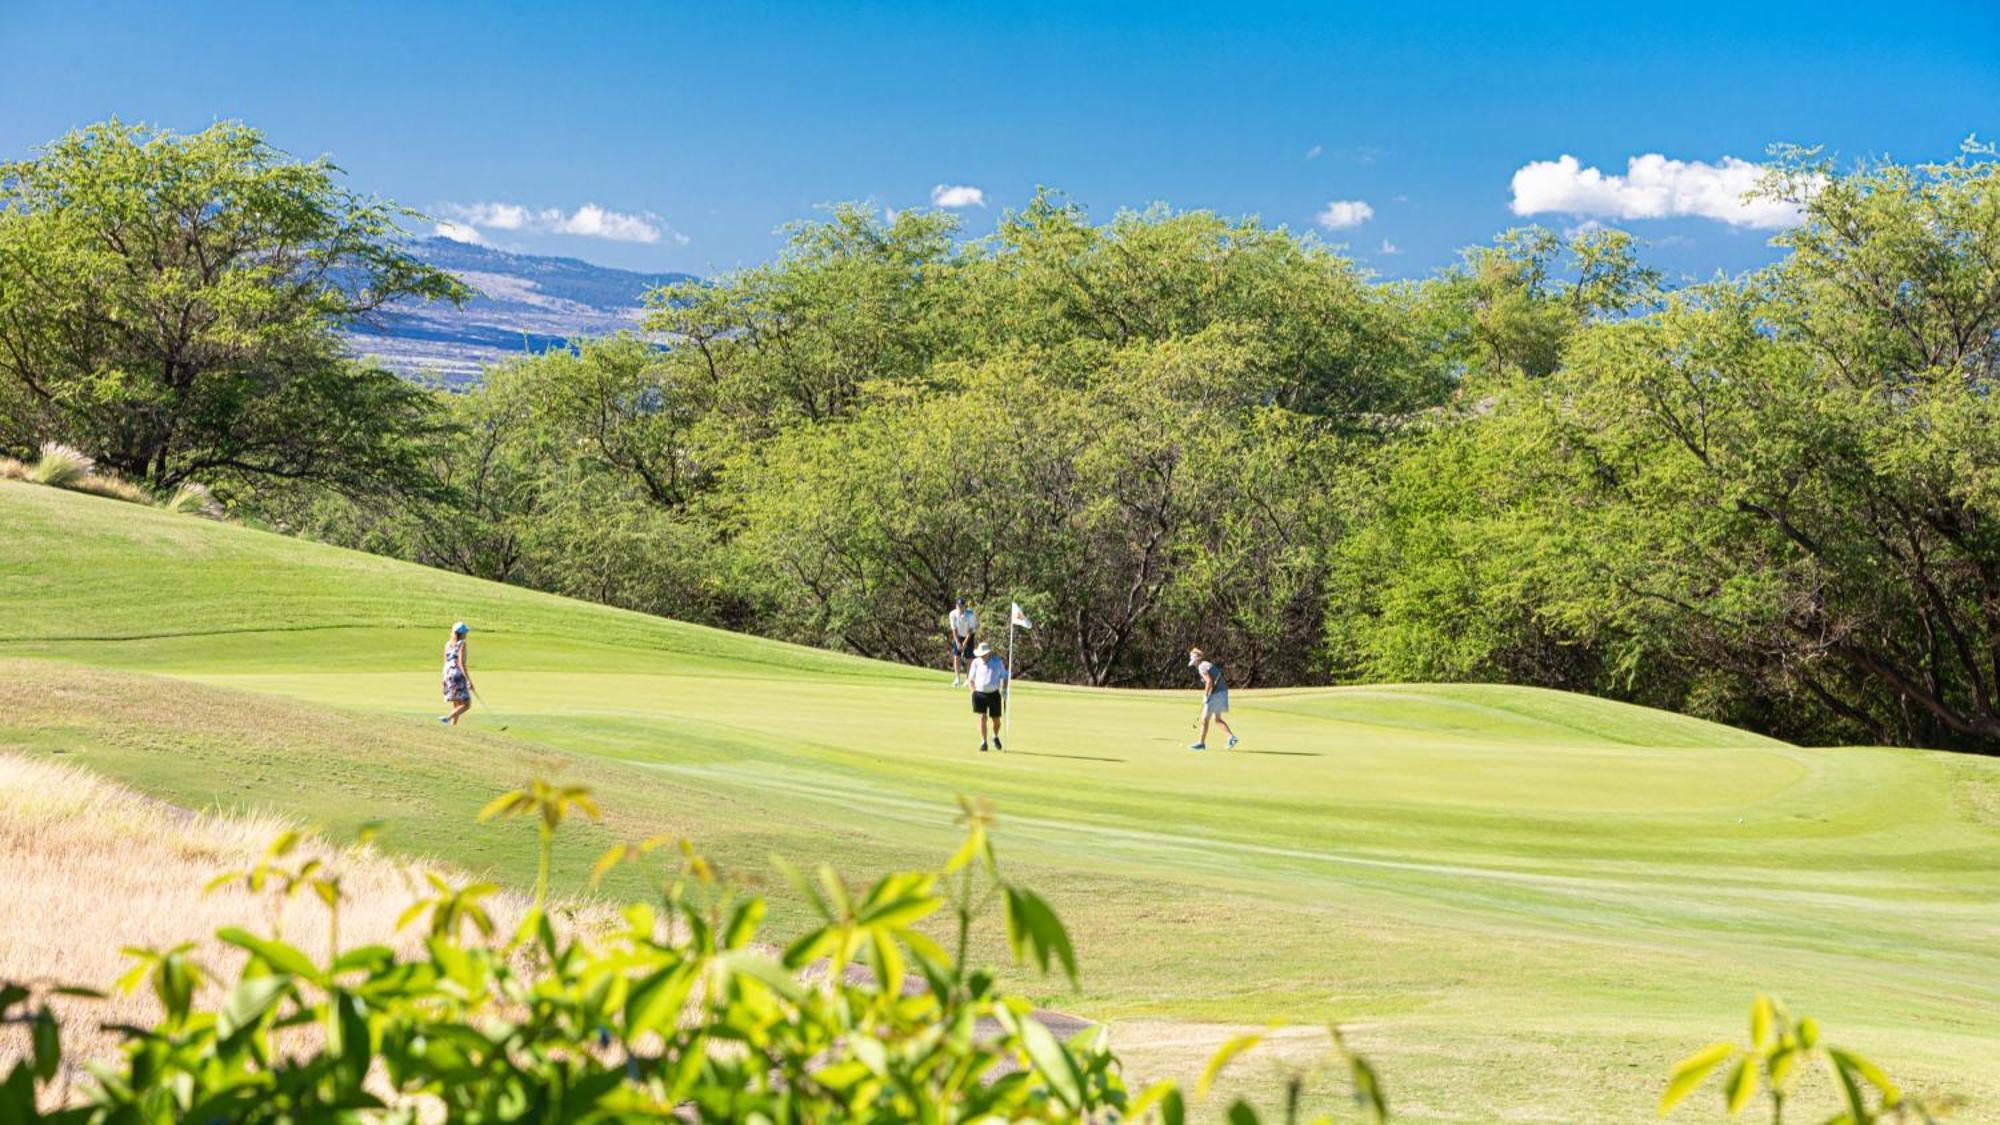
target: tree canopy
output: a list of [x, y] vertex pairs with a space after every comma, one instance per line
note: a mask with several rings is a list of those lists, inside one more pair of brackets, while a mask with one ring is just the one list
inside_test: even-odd
[[226, 122], [186, 136], [111, 122], [73, 132], [26, 160], [0, 164], [0, 443], [25, 449], [53, 437], [86, 447], [102, 465], [162, 489], [191, 479], [282, 478], [365, 488], [410, 482], [418, 466], [407, 440], [433, 427], [429, 397], [387, 373], [357, 366], [344, 352], [336, 329], [399, 298], [458, 300], [466, 290], [455, 278], [420, 263], [399, 245], [396, 207], [342, 189], [328, 160], [298, 161], [274, 149], [254, 129]]
[[326, 161], [295, 162], [235, 124], [184, 137], [109, 124], [73, 134], [0, 175], [0, 445], [62, 439], [154, 487], [220, 474], [239, 484], [236, 507], [292, 530], [575, 596], [914, 663], [940, 657], [944, 609], [963, 595], [994, 617], [1018, 600], [1039, 624], [1022, 661], [1030, 675], [1103, 685], [1184, 683], [1174, 654], [1196, 643], [1223, 656], [1243, 686], [1357, 680], [1507, 680], [1635, 699], [1801, 739], [1890, 741], [2000, 751], [2000, 428], [2000, 159], [1980, 145], [1945, 163], [1833, 166], [1802, 149], [1779, 153], [1761, 190], [1798, 208], [1769, 268], [1671, 287], [1625, 232], [1512, 230], [1421, 282], [1380, 283], [1317, 238], [1243, 219], [1157, 207], [1097, 220], [1048, 190], [971, 241], [951, 213], [842, 205], [794, 227], [772, 262], [654, 294], [645, 331], [507, 362], [466, 394], [435, 394], [354, 365], [333, 330], [395, 298], [455, 299], [459, 283], [414, 262], [395, 240], [396, 208], [344, 192]]

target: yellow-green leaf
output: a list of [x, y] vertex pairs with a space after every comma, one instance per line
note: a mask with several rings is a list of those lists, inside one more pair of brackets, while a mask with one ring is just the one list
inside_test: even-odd
[[1857, 1074], [1880, 1091], [1886, 1100], [1892, 1103], [1900, 1100], [1900, 1090], [1883, 1069], [1873, 1062], [1851, 1052], [1840, 1048], [1829, 1048], [1828, 1053], [1838, 1065]]
[[1238, 1056], [1260, 1044], [1269, 1032], [1265, 1031], [1241, 1035], [1228, 1040], [1211, 1056], [1196, 1086], [1195, 1096], [1198, 1100], [1206, 1098], [1214, 1082], [1226, 1067]]
[[1725, 1080], [1726, 1109], [1729, 1114], [1734, 1117], [1747, 1105], [1757, 1088], [1757, 1072], [1750, 1057], [1746, 1056], [1737, 1060]]
[[1717, 1042], [1678, 1062], [1670, 1073], [1669, 1081], [1660, 1104], [1659, 1111], [1663, 1116], [1695, 1089], [1720, 1065], [1737, 1051], [1736, 1045], [1729, 1042]]

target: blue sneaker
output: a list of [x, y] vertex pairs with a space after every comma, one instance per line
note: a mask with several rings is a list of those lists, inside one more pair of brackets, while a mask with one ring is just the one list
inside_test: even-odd
[[450, 717], [448, 716], [441, 716], [437, 719], [441, 724], [450, 725]]
[[1226, 744], [1226, 749], [1232, 749], [1237, 745], [1238, 741], [1237, 736], [1231, 735]]
[[1193, 751], [1202, 751], [1206, 749], [1205, 743], [1201, 742], [1196, 742], [1198, 743], [1191, 744], [1188, 748]]

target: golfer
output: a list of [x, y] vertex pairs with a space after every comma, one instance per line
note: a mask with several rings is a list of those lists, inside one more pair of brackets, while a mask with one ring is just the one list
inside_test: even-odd
[[1003, 659], [986, 643], [979, 643], [975, 649], [966, 677], [971, 689], [972, 709], [978, 717], [981, 753], [988, 750], [988, 725], [990, 720], [992, 749], [1004, 751], [1001, 739], [1001, 722], [1004, 693], [1010, 673]]
[[961, 686], [961, 661], [970, 661], [973, 657], [978, 622], [976, 614], [968, 605], [965, 597], [958, 597], [947, 619], [949, 641], [951, 646], [954, 678], [952, 687]]
[[461, 621], [453, 626], [444, 653], [442, 689], [444, 700], [451, 709], [448, 714], [438, 717], [441, 724], [456, 725], [459, 719], [472, 705], [472, 685], [466, 663], [466, 649], [469, 627]]
[[1238, 740], [1224, 715], [1229, 709], [1228, 689], [1222, 664], [1206, 659], [1201, 649], [1192, 647], [1189, 651], [1189, 666], [1195, 668], [1202, 681], [1204, 695], [1198, 740], [1190, 746], [1190, 750], [1206, 750], [1206, 740], [1211, 720], [1219, 725], [1228, 738], [1226, 748], [1233, 748]]

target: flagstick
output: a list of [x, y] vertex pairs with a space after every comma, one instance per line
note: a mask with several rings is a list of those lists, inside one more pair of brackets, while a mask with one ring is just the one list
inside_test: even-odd
[[1011, 722], [1013, 710], [1011, 703], [1011, 689], [1014, 673], [1013, 647], [1015, 628], [1010, 606], [1010, 619], [1008, 636], [1007, 665], [1008, 676], [1003, 693], [1003, 724], [1007, 737], [1011, 737]]

